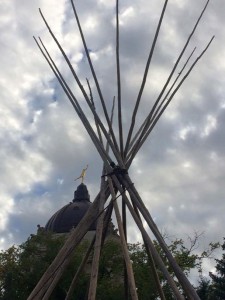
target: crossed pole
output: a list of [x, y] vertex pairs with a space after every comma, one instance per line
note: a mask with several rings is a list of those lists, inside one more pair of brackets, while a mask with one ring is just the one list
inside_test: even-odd
[[[90, 95], [86, 92], [69, 59], [40, 10], [41, 15], [52, 37], [69, 67], [73, 77], [81, 91], [92, 114], [96, 128], [92, 126], [91, 119], [86, 116], [81, 105], [55, 63], [42, 40], [34, 38], [41, 52], [55, 75], [90, 137], [103, 161], [103, 168], [99, 193], [78, 226], [73, 230], [63, 246], [30, 295], [27, 300], [40, 299], [48, 299], [68, 265], [75, 249], [91, 226], [93, 222], [97, 221], [96, 233], [72, 281], [65, 300], [71, 299], [80, 273], [85, 265], [92, 249], [94, 250], [88, 297], [89, 300], [94, 300], [96, 296], [97, 281], [100, 255], [113, 209], [115, 212], [121, 241], [125, 270], [125, 277], [124, 282], [126, 295], [130, 294], [131, 300], [137, 300], [138, 296], [132, 267], [127, 246], [126, 210], [128, 209], [142, 235], [160, 298], [166, 300], [158, 275], [159, 268], [170, 286], [176, 299], [185, 299], [167, 269], [142, 223], [142, 218], [145, 220], [165, 254], [186, 296], [190, 299], [196, 300], [200, 298], [170, 252], [150, 213], [146, 207], [129, 175], [129, 169], [133, 160], [152, 131], [162, 115], [182, 85], [198, 62], [206, 52], [214, 37], [211, 38], [206, 46], [193, 61], [188, 68], [188, 63], [195, 53], [196, 48], [190, 53], [182, 67], [179, 65], [207, 7], [209, 0], [205, 4], [171, 71], [158, 96], [155, 100], [146, 118], [140, 127], [136, 128], [135, 124], [148, 74], [168, 2], [168, 0], [164, 2], [152, 44], [150, 48], [143, 77], [137, 99], [131, 115], [131, 121], [126, 141], [124, 141], [120, 71], [119, 1], [116, 0], [116, 41], [117, 97], [117, 111], [118, 139], [113, 128], [114, 103], [110, 118], [106, 105], [91, 59], [74, 2], [70, 0], [84, 48], [103, 110], [106, 125], [104, 125], [102, 119], [96, 110], [91, 88], [88, 79], [87, 82]], [[122, 216], [117, 204], [119, 195], [122, 199]], [[83, 182], [88, 165], [76, 180], [81, 178]], [[176, 78], [172, 80], [173, 76], [177, 70], [178, 65], [180, 69]], [[105, 208], [105, 203], [110, 196], [110, 204]]]

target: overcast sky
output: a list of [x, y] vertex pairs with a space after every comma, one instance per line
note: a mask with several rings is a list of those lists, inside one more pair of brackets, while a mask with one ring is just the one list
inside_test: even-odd
[[[93, 83], [73, 16], [70, 1], [38, 0], [0, 0], [0, 142], [0, 184], [1, 188], [0, 207], [0, 250], [25, 241], [29, 234], [36, 232], [37, 224], [44, 226], [54, 212], [73, 199], [73, 193], [78, 183], [74, 181], [84, 167], [89, 164], [86, 181], [92, 200], [98, 191], [100, 182], [102, 163], [98, 154], [34, 42], [32, 36], [41, 36], [60, 68], [68, 79], [81, 102], [83, 101], [60, 54], [54, 44], [38, 12], [40, 7], [57, 37], [71, 59], [86, 89], [85, 77], [89, 77], [92, 87]], [[170, 106], [135, 159], [130, 171], [131, 177], [150, 211], [160, 230], [173, 238], [177, 237], [186, 239], [188, 235], [193, 236], [195, 231], [204, 233], [201, 243], [202, 248], [210, 241], [223, 241], [225, 224], [225, 145], [224, 132], [225, 110], [225, 22], [224, 18], [225, 4], [224, 0], [212, 0], [187, 50], [186, 59], [196, 45], [196, 56], [202, 51], [212, 36], [216, 36], [211, 46], [175, 97]], [[130, 122], [131, 113], [138, 93], [145, 64], [158, 20], [164, 1], [154, 0], [123, 0], [120, 5], [121, 39], [121, 69], [122, 95], [125, 135]], [[183, 0], [171, 0], [168, 5], [137, 119], [137, 126], [146, 116], [159, 92], [194, 25], [195, 21], [203, 8], [205, 1]], [[104, 96], [110, 110], [113, 97], [116, 93], [115, 60], [115, 3], [110, 0], [81, 0], [76, 2], [80, 18]], [[130, 221], [128, 231], [131, 242], [139, 239], [138, 231]], [[181, 69], [182, 63], [175, 73]]]

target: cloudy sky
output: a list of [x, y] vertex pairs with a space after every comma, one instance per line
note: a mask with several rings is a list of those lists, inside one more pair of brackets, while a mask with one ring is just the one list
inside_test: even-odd
[[[1, 0], [0, 7], [0, 121], [0, 157], [1, 161], [0, 172], [1, 195], [0, 200], [0, 250], [22, 242], [31, 234], [35, 232], [37, 224], [44, 225], [53, 213], [71, 200], [77, 185], [74, 180], [80, 173], [83, 167], [89, 164], [86, 182], [93, 200], [99, 188], [102, 164], [98, 154], [34, 42], [33, 36], [41, 36], [61, 70], [70, 83], [82, 104], [84, 102], [62, 58], [50, 36], [38, 12], [40, 7], [57, 37], [69, 56], [85, 87], [85, 77], [89, 78], [91, 85], [94, 85], [87, 63], [69, 0], [56, 1], [52, 0]], [[225, 144], [224, 133], [225, 109], [225, 22], [224, 18], [225, 4], [223, 0], [212, 0], [194, 36], [176, 73], [181, 69], [182, 64], [196, 45], [195, 57], [199, 55], [214, 34], [215, 39], [209, 49], [188, 78], [134, 161], [130, 171], [130, 175], [161, 231], [172, 238], [177, 237], [185, 239], [196, 232], [205, 232], [200, 244], [204, 248], [209, 241], [223, 241], [225, 224], [225, 187], [224, 183], [225, 169]], [[121, 39], [121, 71], [123, 111], [125, 136], [130, 123], [130, 118], [137, 95], [146, 61], [157, 23], [164, 1], [152, 0], [123, 0], [120, 5]], [[171, 0], [168, 5], [137, 119], [137, 126], [144, 120], [192, 29], [205, 1]], [[115, 71], [115, 2], [110, 0], [76, 1], [79, 15], [108, 109], [111, 108], [113, 96], [117, 93]], [[130, 241], [135, 241], [139, 239], [138, 231], [130, 221], [129, 232]], [[97, 104], [98, 100], [94, 87], [93, 91]]]

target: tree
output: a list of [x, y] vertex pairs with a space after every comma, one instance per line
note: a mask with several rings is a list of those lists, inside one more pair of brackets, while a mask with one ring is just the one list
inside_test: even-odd
[[[13, 246], [7, 250], [0, 253], [0, 300], [26, 300], [38, 281], [40, 277], [49, 265], [56, 255], [61, 247], [65, 238], [63, 237], [53, 237], [52, 234], [46, 232], [36, 235], [31, 235], [26, 242], [17, 247]], [[74, 271], [78, 266], [84, 252], [87, 247], [87, 243], [82, 243], [63, 279], [57, 287], [54, 292], [51, 299], [58, 300], [65, 298], [66, 288], [72, 279]], [[84, 273], [79, 283], [81, 288], [77, 290], [76, 299], [83, 299], [85, 289], [82, 288], [88, 282], [88, 278]]]
[[7, 250], [3, 252], [0, 253], [0, 299], [4, 300], [7, 299], [17, 299], [17, 290], [15, 290], [11, 288], [12, 286], [15, 282], [14, 274], [18, 273], [18, 258], [20, 251], [20, 249], [14, 246], [12, 246]]
[[[207, 249], [200, 254], [195, 251], [199, 245], [199, 240], [201, 237], [202, 233], [195, 233], [193, 238], [188, 237], [189, 244], [190, 245], [186, 246], [184, 240], [180, 239], [176, 239], [170, 242], [168, 246], [170, 251], [187, 277], [192, 269], [197, 269], [201, 275], [203, 260], [212, 256], [213, 251], [221, 245], [218, 243], [210, 243]], [[139, 298], [145, 300], [153, 299], [157, 299], [158, 293], [152, 273], [147, 253], [146, 253], [144, 245], [138, 244], [131, 244], [129, 248], [133, 262], [133, 266], [135, 275], [136, 283], [139, 293]], [[154, 241], [155, 246], [162, 258], [171, 275], [179, 288], [182, 291], [181, 287], [164, 253], [156, 241]], [[172, 292], [169, 286], [165, 280], [161, 272], [159, 272], [159, 277], [165, 296], [167, 300], [174, 299]]]
[[[33, 289], [40, 277], [54, 258], [64, 242], [65, 237], [56, 237], [50, 233], [42, 232], [36, 235], [31, 235], [26, 242], [19, 246], [14, 246], [0, 253], [0, 300], [25, 300]], [[124, 300], [123, 275], [123, 260], [120, 242], [115, 239], [107, 239], [103, 248], [100, 263], [97, 293], [97, 300]], [[133, 268], [139, 296], [141, 300], [157, 299], [158, 294], [154, 279], [152, 274], [148, 256], [145, 249], [144, 245], [138, 244], [129, 244], [130, 257], [133, 262]], [[192, 269], [200, 266], [206, 254], [197, 255], [193, 253], [194, 246], [187, 248], [184, 244], [184, 240], [175, 240], [170, 243], [169, 247], [172, 253], [186, 274]], [[51, 299], [57, 300], [64, 299], [69, 286], [82, 258], [90, 242], [86, 241], [81, 244], [74, 254], [73, 259], [63, 277], [55, 289]], [[87, 289], [89, 284], [90, 262], [85, 271], [79, 278], [73, 299], [77, 300], [85, 299]], [[161, 273], [159, 271], [159, 278], [164, 290], [167, 299], [174, 299], [170, 290]], [[163, 253], [159, 251], [171, 274], [175, 278]], [[154, 242], [157, 248], [159, 249], [158, 243]]]
[[[210, 274], [209, 274], [212, 280], [212, 292], [215, 298], [214, 299], [220, 300], [224, 300], [225, 298], [225, 253], [223, 253], [221, 259], [216, 259], [217, 264], [216, 265], [216, 274], [213, 274], [211, 271]], [[224, 242], [222, 246], [222, 249], [224, 252], [225, 248], [225, 239], [224, 237]]]
[[197, 288], [197, 293], [199, 296], [201, 300], [212, 300], [215, 298], [212, 298], [212, 289], [211, 282], [208, 278], [202, 277], [201, 277], [198, 283], [199, 283], [199, 286]]

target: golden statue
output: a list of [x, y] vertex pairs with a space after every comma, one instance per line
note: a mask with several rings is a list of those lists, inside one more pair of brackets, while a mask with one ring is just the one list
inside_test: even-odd
[[88, 166], [87, 164], [86, 168], [83, 169], [80, 176], [79, 177], [75, 179], [75, 181], [81, 178], [81, 183], [83, 183], [86, 173], [86, 171], [88, 167]]

